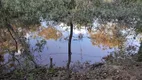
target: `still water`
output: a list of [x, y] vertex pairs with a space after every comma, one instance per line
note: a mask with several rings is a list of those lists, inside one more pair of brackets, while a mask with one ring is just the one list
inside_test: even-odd
[[[83, 63], [84, 62], [88, 61], [91, 63], [99, 62], [102, 61], [102, 57], [106, 56], [110, 54], [110, 52], [117, 50], [121, 43], [122, 44], [127, 46], [130, 45], [138, 45], [139, 47], [139, 43], [137, 39], [133, 39], [132, 36], [127, 36], [124, 34], [128, 32], [124, 30], [126, 29], [122, 29], [118, 31], [117, 32], [115, 28], [111, 28], [113, 29], [112, 31], [110, 27], [107, 28], [109, 29], [104, 29], [104, 27], [100, 28], [100, 31], [96, 30], [95, 26], [98, 26], [95, 24], [91, 30], [92, 30], [91, 32], [85, 27], [81, 27], [80, 29], [76, 28], [74, 28], [72, 43], [72, 63], [78, 61]], [[65, 66], [68, 58], [68, 42], [69, 30], [69, 26], [65, 25], [66, 24], [61, 23], [57, 25], [50, 25], [52, 24], [46, 25], [47, 24], [46, 22], [42, 22], [42, 26], [39, 27], [36, 31], [27, 33], [25, 37], [29, 40], [26, 41], [30, 44], [30, 49], [33, 54], [34, 52], [34, 55], [36, 58], [37, 63], [43, 65], [49, 64], [50, 57], [53, 58], [53, 63], [57, 66]], [[119, 33], [123, 33], [123, 35], [117, 34]], [[121, 37], [122, 36], [124, 37]]]

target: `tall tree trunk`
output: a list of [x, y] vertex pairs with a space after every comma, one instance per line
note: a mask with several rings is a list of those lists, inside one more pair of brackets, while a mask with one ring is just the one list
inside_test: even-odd
[[71, 49], [71, 44], [73, 33], [73, 24], [71, 20], [70, 25], [70, 34], [68, 44], [68, 56], [67, 69], [67, 75], [68, 79], [70, 75], [70, 69], [71, 57], [72, 54]]

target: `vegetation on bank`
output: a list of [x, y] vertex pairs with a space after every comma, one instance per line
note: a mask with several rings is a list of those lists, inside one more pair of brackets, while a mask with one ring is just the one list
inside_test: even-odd
[[[141, 80], [142, 78], [141, 76], [142, 72], [141, 73], [142, 68], [142, 64], [141, 62], [137, 62], [137, 54], [133, 55], [134, 54], [127, 54], [125, 53], [121, 50], [117, 51], [119, 52], [115, 52], [114, 51], [115, 55], [108, 55], [107, 57], [103, 58], [106, 61], [104, 62], [103, 62], [91, 64], [88, 62], [83, 63], [77, 62], [71, 65], [70, 74], [70, 80]], [[48, 66], [40, 66], [40, 65], [37, 67], [36, 68], [31, 65], [30, 61], [27, 61], [27, 63], [22, 63], [23, 66], [19, 67], [19, 64], [17, 67], [16, 65], [14, 66], [11, 65], [11, 69], [10, 73], [9, 71], [6, 67], [2, 66], [0, 68], [1, 73], [0, 74], [0, 79], [3, 80], [66, 80], [66, 70], [68, 70], [64, 67]], [[26, 66], [23, 65], [26, 64]], [[12, 68], [13, 67], [15, 68]]]
[[[58, 72], [65, 73], [61, 71], [65, 71], [68, 79], [70, 77], [75, 79], [80, 78], [81, 80], [86, 79], [103, 79], [112, 78], [113, 75], [115, 76], [113, 80], [115, 80], [119, 74], [112, 74], [113, 73], [112, 65], [115, 61], [115, 65], [119, 65], [120, 69], [125, 67], [125, 63], [128, 68], [124, 70], [130, 69], [140, 71], [141, 63], [136, 61], [141, 61], [142, 57], [142, 51], [141, 53], [142, 47], [140, 46], [138, 54], [136, 57], [137, 60], [133, 59], [132, 54], [131, 56], [127, 56], [115, 57], [114, 59], [110, 59], [109, 63], [111, 63], [111, 66], [107, 65], [109, 64], [104, 64], [98, 68], [93, 69], [91, 68], [85, 73], [90, 73], [89, 75], [71, 71], [70, 69], [71, 55], [72, 54], [71, 47], [71, 43], [74, 24], [89, 26], [90, 23], [93, 23], [93, 18], [98, 19], [100, 23], [104, 23], [109, 21], [116, 22], [129, 25], [130, 27], [134, 28], [137, 33], [138, 34], [142, 32], [142, 27], [141, 29], [142, 23], [142, 13], [141, 15], [142, 9], [142, 4], [141, 0], [115, 0], [111, 2], [104, 2], [104, 0], [33, 0], [0, 0], [0, 34], [0, 46], [2, 46], [0, 50], [1, 54], [0, 53], [1, 60], [3, 57], [2, 53], [10, 53], [12, 57], [12, 61], [17, 61], [18, 66], [8, 70], [8, 66], [4, 65], [0, 65], [1, 70], [1, 79], [31, 79], [35, 80], [35, 79], [39, 80], [45, 78], [45, 79], [58, 78], [55, 76], [59, 76]], [[26, 39], [24, 38], [22, 34], [18, 34], [20, 33], [18, 29], [19, 27], [26, 28], [30, 26], [37, 25], [39, 25], [42, 20], [43, 19], [47, 21], [48, 21], [52, 20], [58, 22], [64, 22], [64, 23], [69, 25], [70, 27], [70, 31], [71, 31], [68, 44], [68, 62], [65, 70], [64, 68], [58, 69], [41, 67], [35, 62], [34, 58], [29, 49], [29, 45], [26, 43]], [[18, 52], [19, 46], [22, 46], [22, 66], [20, 60], [13, 54], [17, 52]], [[137, 72], [137, 73], [128, 74], [126, 80], [128, 80], [131, 78], [130, 76], [135, 74], [134, 79], [135, 80], [135, 78], [141, 79], [140, 74], [141, 76], [141, 72]], [[129, 62], [131, 65], [132, 63], [137, 64], [134, 66], [129, 66]], [[11, 63], [11, 61], [9, 66], [15, 66]], [[119, 71], [125, 74], [128, 73], [127, 72]], [[14, 47], [9, 47], [9, 45], [14, 45]], [[76, 74], [79, 74], [75, 78], [71, 76], [76, 76]], [[99, 70], [106, 70], [106, 73], [102, 71]], [[102, 77], [103, 75], [105, 76], [108, 75], [108, 77]], [[120, 78], [118, 76], [118, 79], [122, 79], [124, 77]], [[112, 68], [112, 73], [111, 71], [109, 68]], [[11, 44], [6, 44], [8, 42]], [[97, 75], [95, 78], [94, 75]], [[7, 36], [9, 40], [7, 40]], [[120, 76], [122, 76], [121, 74], [120, 72]], [[110, 77], [108, 74], [109, 74], [111, 75]], [[116, 66], [114, 70], [115, 71]], [[133, 61], [131, 62], [128, 61]], [[99, 71], [97, 72], [94, 71]], [[42, 76], [44, 75], [45, 77]]]

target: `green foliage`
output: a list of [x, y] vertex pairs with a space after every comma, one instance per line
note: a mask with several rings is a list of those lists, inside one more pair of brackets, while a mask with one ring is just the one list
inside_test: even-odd
[[0, 22], [4, 24], [8, 23], [12, 24], [16, 24], [17, 22], [24, 23], [26, 26], [26, 24], [37, 23], [39, 21], [39, 17], [40, 15], [36, 11], [38, 7], [38, 1], [37, 3], [33, 3], [33, 1], [31, 0], [1, 0], [2, 2], [1, 14], [0, 15], [2, 16]]
[[39, 0], [20, 0], [2, 0], [2, 6], [0, 15], [2, 16], [1, 20], [1, 25], [3, 25], [8, 22], [8, 23], [15, 24], [18, 22], [19, 23], [26, 25], [39, 23], [40, 16], [41, 18], [48, 20], [52, 20], [62, 22], [68, 22], [71, 18], [74, 22], [75, 23], [82, 23], [87, 21], [88, 22], [92, 21], [93, 11], [93, 6], [91, 6], [91, 3], [86, 0], [85, 1], [81, 0], [76, 0], [78, 1], [72, 0]]
[[115, 0], [111, 3], [106, 3], [102, 1], [104, 0], [39, 0], [16, 0], [1, 0], [2, 6], [0, 14], [3, 17], [0, 19], [1, 23], [1, 25], [3, 25], [2, 23], [5, 23], [7, 19], [9, 21], [7, 22], [13, 23], [13, 24], [17, 22], [23, 23], [24, 25], [28, 24], [32, 24], [39, 23], [40, 16], [41, 18], [48, 20], [53, 20], [59, 22], [68, 22], [71, 18], [74, 23], [80, 24], [83, 24], [92, 23], [94, 17], [95, 17], [107, 20], [113, 19], [126, 20], [131, 20], [131, 18], [139, 18], [142, 16], [141, 13], [142, 7], [141, 0], [119, 0], [115, 1]]
[[32, 74], [29, 74], [28, 80], [36, 80], [34, 78], [34, 74], [30, 73]]
[[125, 4], [128, 5], [126, 4], [137, 3], [142, 2], [141, 0], [119, 0], [117, 1], [123, 4]]
[[142, 43], [141, 41], [138, 53], [138, 57], [137, 61], [138, 61], [142, 62]]
[[55, 69], [54, 68], [50, 68], [49, 71], [50, 74], [54, 74], [55, 73]]

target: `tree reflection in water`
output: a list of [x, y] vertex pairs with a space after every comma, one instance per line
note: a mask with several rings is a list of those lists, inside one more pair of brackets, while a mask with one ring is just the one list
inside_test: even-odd
[[40, 32], [39, 33], [38, 35], [43, 37], [47, 39], [47, 40], [52, 39], [56, 40], [60, 38], [62, 35], [62, 33], [54, 27], [50, 26], [49, 27], [44, 29]]
[[107, 24], [103, 24], [100, 26], [96, 28], [98, 29], [91, 31], [93, 32], [89, 32], [89, 33], [91, 40], [92, 44], [95, 45], [99, 46], [100, 48], [100, 45], [103, 46], [103, 49], [112, 48], [118, 47], [122, 46], [126, 39], [125, 40], [124, 34], [120, 31], [125, 30], [126, 27], [125, 26], [121, 26], [116, 24], [110, 24], [112, 25]]

